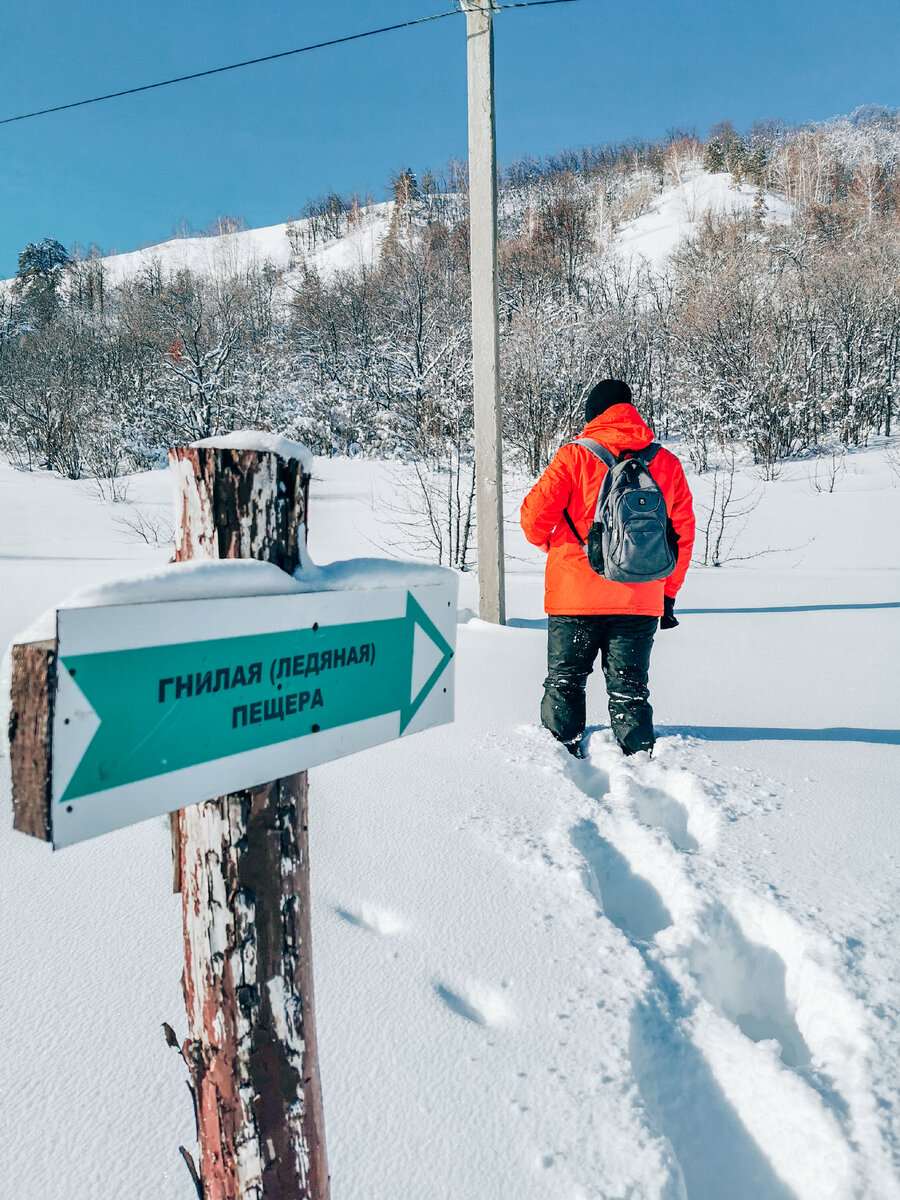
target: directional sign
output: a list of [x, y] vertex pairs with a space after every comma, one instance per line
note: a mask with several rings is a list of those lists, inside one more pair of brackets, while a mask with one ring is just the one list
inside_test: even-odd
[[444, 583], [407, 589], [381, 589], [68, 609], [58, 611], [58, 681], [53, 730], [52, 839], [59, 847], [221, 794], [246, 788], [453, 719], [453, 660], [456, 619], [456, 584]]

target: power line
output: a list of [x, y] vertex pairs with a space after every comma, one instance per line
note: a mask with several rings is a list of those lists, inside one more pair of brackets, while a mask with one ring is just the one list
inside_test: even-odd
[[[0, 120], [0, 125], [12, 123], [161, 88], [222, 73], [334, 46], [442, 19], [459, 13], [460, 9], [453, 9], [444, 12], [376, 29], [337, 38], [240, 62], [193, 73], [145, 85], [138, 86], [91, 98], [46, 108]], [[519, 0], [515, 2], [496, 5], [495, 10], [532, 7], [552, 4], [576, 2], [576, 0]]]
[[403, 23], [338, 38], [237, 63], [180, 76], [146, 85], [138, 86], [91, 98], [52, 107], [0, 120], [0, 124], [6, 124], [139, 93], [271, 61], [389, 32], [454, 15], [457, 9]]

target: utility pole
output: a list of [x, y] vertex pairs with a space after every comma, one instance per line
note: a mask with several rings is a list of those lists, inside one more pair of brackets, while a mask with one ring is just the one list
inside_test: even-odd
[[500, 411], [497, 224], [497, 191], [494, 94], [493, 15], [497, 0], [460, 0], [466, 15], [468, 82], [470, 241], [476, 494], [479, 594], [479, 616], [484, 620], [502, 625], [505, 621], [501, 415]]

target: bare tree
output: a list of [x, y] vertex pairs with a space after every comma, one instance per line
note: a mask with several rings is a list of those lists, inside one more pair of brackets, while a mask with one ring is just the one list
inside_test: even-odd
[[[736, 542], [745, 528], [750, 515], [760, 503], [761, 493], [755, 490], [736, 495], [737, 464], [733, 452], [725, 456], [724, 466], [714, 468], [710, 476], [710, 491], [706, 501], [694, 499], [701, 516], [698, 526], [698, 532], [702, 538], [702, 549], [695, 560], [705, 566], [721, 566], [729, 561], [752, 556], [735, 554]], [[700, 538], [696, 544], [700, 550]]]

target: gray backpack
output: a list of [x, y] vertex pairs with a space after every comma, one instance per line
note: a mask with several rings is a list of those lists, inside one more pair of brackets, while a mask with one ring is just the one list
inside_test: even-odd
[[600, 486], [593, 522], [585, 541], [579, 534], [566, 508], [563, 515], [576, 538], [585, 549], [590, 566], [598, 574], [612, 581], [639, 583], [663, 580], [671, 574], [677, 563], [677, 542], [669, 520], [663, 494], [647, 468], [660, 448], [656, 442], [641, 450], [627, 451], [618, 459], [605, 447], [590, 438], [580, 438], [571, 444], [581, 445], [609, 468]]

